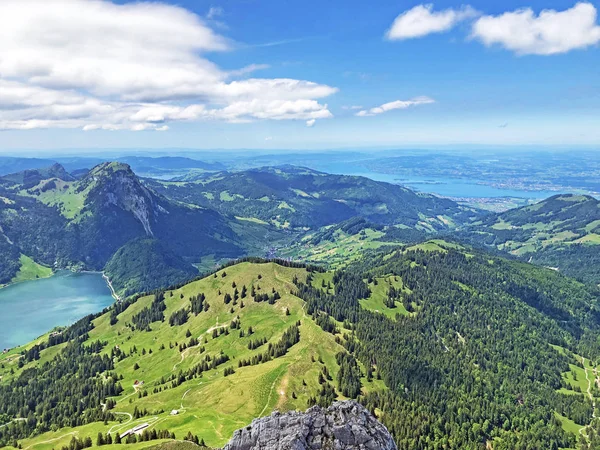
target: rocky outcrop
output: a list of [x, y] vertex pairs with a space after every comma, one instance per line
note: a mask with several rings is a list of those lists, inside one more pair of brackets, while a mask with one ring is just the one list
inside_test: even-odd
[[122, 210], [131, 213], [135, 218], [142, 225], [147, 236], [154, 236], [152, 227], [158, 214], [168, 212], [158, 204], [159, 200], [153, 193], [140, 182], [128, 165], [120, 163], [103, 163], [93, 168], [81, 183], [82, 188], [92, 185], [88, 198], [90, 202], [98, 201], [105, 206], [113, 205]]
[[361, 405], [355, 401], [335, 402], [327, 409], [316, 406], [303, 413], [297, 412], [290, 412], [283, 414], [276, 412], [270, 416], [254, 420], [250, 426], [235, 432], [233, 438], [222, 450], [397, 450], [397, 447], [387, 429]]

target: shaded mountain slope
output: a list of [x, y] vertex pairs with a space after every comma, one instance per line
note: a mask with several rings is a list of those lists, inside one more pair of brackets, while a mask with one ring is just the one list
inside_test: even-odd
[[[143, 185], [127, 165], [119, 163], [104, 163], [95, 167], [81, 179], [76, 181], [62, 181], [49, 189], [27, 188], [23, 185], [4, 189], [2, 196], [7, 200], [0, 203], [0, 225], [5, 236], [23, 253], [44, 264], [60, 267], [78, 267], [96, 270], [101, 270], [118, 249], [132, 240], [144, 237], [153, 238], [161, 242], [166, 249], [191, 262], [199, 261], [202, 256], [235, 257], [244, 254], [238, 237], [223, 217], [218, 212], [195, 206], [188, 206], [164, 198]], [[41, 180], [37, 186], [44, 184], [48, 180]]]

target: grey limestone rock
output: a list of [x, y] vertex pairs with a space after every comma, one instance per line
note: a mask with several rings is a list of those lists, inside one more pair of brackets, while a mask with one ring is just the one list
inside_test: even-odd
[[387, 429], [361, 405], [355, 401], [335, 402], [327, 409], [316, 406], [311, 408], [304, 413], [298, 412], [279, 413], [275, 412], [270, 416], [254, 420], [250, 426], [236, 431], [230, 441], [222, 450], [397, 450], [397, 447]]

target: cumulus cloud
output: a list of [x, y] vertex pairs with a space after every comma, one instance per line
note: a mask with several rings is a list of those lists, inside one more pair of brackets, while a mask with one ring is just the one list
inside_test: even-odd
[[306, 126], [309, 127], [313, 127], [315, 125], [316, 121], [315, 119], [311, 119], [307, 121], [306, 122]]
[[391, 40], [400, 40], [418, 38], [434, 33], [439, 33], [447, 31], [451, 29], [457, 24], [462, 21], [476, 16], [477, 12], [469, 6], [464, 6], [460, 9], [448, 9], [441, 11], [434, 11], [432, 3], [431, 4], [419, 5], [399, 15], [395, 20], [390, 28], [386, 33], [386, 37]]
[[482, 16], [473, 25], [472, 36], [482, 42], [487, 46], [498, 45], [522, 55], [532, 54], [545, 55], [564, 53], [577, 49], [581, 49], [600, 43], [600, 27], [597, 23], [597, 9], [590, 3], [582, 2], [565, 11], [543, 10], [537, 17], [532, 9], [527, 8], [505, 13], [497, 16]]
[[354, 114], [359, 117], [366, 117], [378, 115], [390, 111], [400, 109], [406, 109], [410, 107], [415, 106], [435, 103], [435, 100], [428, 97], [418, 97], [411, 100], [399, 100], [383, 104], [383, 105], [366, 110], [362, 110]]
[[[319, 100], [338, 92], [335, 87], [297, 79], [243, 78], [267, 66], [255, 64], [226, 72], [208, 59], [210, 53], [232, 50], [231, 42], [211, 29], [200, 17], [180, 7], [153, 2], [119, 5], [103, 0], [5, 0], [0, 3], [0, 129], [22, 129], [51, 127], [93, 129], [168, 130], [167, 121], [222, 120], [232, 122], [243, 122], [255, 120], [306, 120], [332, 117], [330, 110]], [[209, 16], [216, 17], [220, 12], [216, 9], [209, 12]]]

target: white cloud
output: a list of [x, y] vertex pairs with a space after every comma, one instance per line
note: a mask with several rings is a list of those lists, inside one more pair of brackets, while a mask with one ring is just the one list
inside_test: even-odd
[[563, 11], [549, 10], [542, 10], [538, 16], [529, 8], [508, 12], [498, 16], [484, 16], [478, 19], [473, 25], [472, 36], [488, 46], [498, 44], [507, 49], [522, 55], [530, 54], [547, 55], [565, 53], [575, 49], [582, 49], [600, 42], [600, 27], [597, 23], [597, 10], [591, 3], [581, 2], [571, 8]]
[[206, 18], [210, 20], [223, 15], [225, 13], [224, 12], [223, 8], [219, 7], [210, 7], [208, 13], [206, 14]]
[[313, 127], [315, 125], [316, 121], [315, 119], [311, 119], [307, 121], [306, 122], [306, 126], [309, 127]]
[[476, 16], [477, 12], [469, 6], [465, 6], [460, 9], [448, 9], [441, 11], [434, 11], [432, 3], [431, 4], [419, 5], [399, 15], [395, 20], [390, 28], [386, 33], [386, 37], [391, 40], [400, 40], [418, 38], [434, 33], [441, 33], [449, 30], [462, 21]]
[[247, 75], [256, 71], [269, 69], [271, 65], [265, 64], [250, 64], [250, 65], [243, 67], [240, 69], [233, 70], [228, 72], [229, 78], [239, 77]]
[[273, 138], [270, 136], [266, 137], [265, 136], [265, 141], [271, 141]]
[[[336, 88], [304, 80], [257, 78], [230, 80], [246, 76], [267, 66], [256, 64], [226, 72], [206, 58], [207, 53], [231, 50], [230, 41], [216, 33], [199, 17], [180, 7], [158, 3], [135, 3], [119, 5], [102, 0], [2, 0], [0, 4], [0, 129], [24, 129], [46, 127], [97, 129], [166, 130], [165, 122], [185, 120], [222, 120], [236, 122], [266, 119], [281, 120], [306, 120], [332, 117], [329, 109], [318, 100], [338, 92]], [[208, 14], [215, 18], [219, 11], [214, 10]]]
[[358, 105], [345, 105], [341, 107], [343, 108], [341, 109], [346, 110], [358, 110], [363, 108], [362, 106]]
[[411, 100], [404, 101], [400, 100], [395, 101], [383, 104], [383, 105], [366, 110], [362, 110], [354, 114], [359, 117], [365, 117], [378, 115], [386, 112], [398, 109], [406, 109], [410, 107], [415, 106], [435, 103], [435, 100], [428, 97], [418, 97]]

